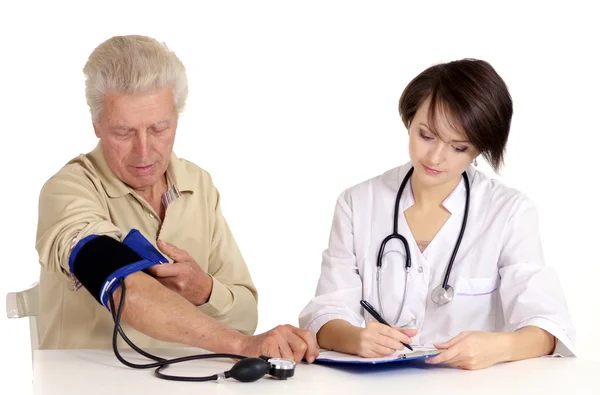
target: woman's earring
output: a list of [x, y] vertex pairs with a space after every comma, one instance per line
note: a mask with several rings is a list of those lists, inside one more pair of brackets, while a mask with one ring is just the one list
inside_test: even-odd
[[476, 168], [478, 164], [477, 162], [477, 158], [475, 158], [473, 162], [473, 164]]

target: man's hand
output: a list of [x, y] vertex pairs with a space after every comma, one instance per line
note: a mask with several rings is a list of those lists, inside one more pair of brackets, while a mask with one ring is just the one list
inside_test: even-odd
[[483, 369], [508, 360], [507, 356], [511, 333], [503, 333], [485, 332], [481, 331], [479, 332], [463, 332], [448, 341], [444, 343], [433, 345], [438, 349], [445, 350], [440, 354], [424, 361], [431, 364], [445, 363], [450, 366], [470, 370]]
[[173, 260], [173, 264], [163, 264], [155, 265], [147, 269], [149, 273], [165, 286], [182, 296], [196, 306], [199, 306], [207, 302], [212, 292], [212, 278], [202, 270], [195, 260], [185, 251], [178, 248], [171, 244], [159, 240], [157, 243], [158, 248], [166, 255]]
[[266, 355], [272, 357], [276, 357], [290, 359], [298, 363], [304, 359], [311, 364], [319, 354], [316, 339], [312, 332], [289, 325], [280, 325], [269, 331], [259, 335], [253, 336], [249, 336], [245, 339], [240, 354], [247, 356], [255, 356]]

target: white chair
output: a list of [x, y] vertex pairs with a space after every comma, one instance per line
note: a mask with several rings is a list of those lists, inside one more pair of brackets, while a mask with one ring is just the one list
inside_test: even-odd
[[29, 318], [31, 345], [32, 352], [38, 349], [39, 341], [37, 322], [37, 318], [39, 311], [39, 284], [36, 282], [26, 289], [18, 292], [11, 292], [6, 295], [6, 311], [8, 319], [28, 317]]

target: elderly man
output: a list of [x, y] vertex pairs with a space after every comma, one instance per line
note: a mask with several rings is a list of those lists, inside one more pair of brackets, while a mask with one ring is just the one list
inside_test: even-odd
[[[189, 161], [179, 158], [172, 152], [179, 114], [185, 103], [188, 89], [185, 68], [175, 54], [157, 40], [141, 36], [122, 36], [109, 39], [94, 50], [85, 66], [87, 100], [98, 145], [93, 151], [73, 159], [48, 180], [41, 190], [36, 248], [42, 268], [40, 278], [40, 348], [110, 348], [114, 323], [110, 311], [110, 298], [118, 309], [122, 289], [126, 289], [122, 315], [125, 333], [140, 348], [190, 345], [213, 351], [255, 356], [265, 354], [312, 362], [318, 353], [313, 334], [289, 325], [279, 326], [264, 334], [253, 336], [257, 323], [257, 293], [248, 270], [220, 209], [219, 195], [208, 173]], [[124, 287], [119, 286], [118, 278], [124, 278]]]

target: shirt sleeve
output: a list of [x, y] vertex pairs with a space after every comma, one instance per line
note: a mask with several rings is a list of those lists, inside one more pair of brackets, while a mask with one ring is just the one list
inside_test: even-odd
[[122, 234], [118, 227], [111, 223], [106, 205], [102, 203], [98, 189], [102, 187], [86, 175], [86, 171], [73, 165], [68, 165], [46, 182], [40, 191], [36, 246], [39, 256], [40, 263], [47, 271], [62, 272], [66, 275], [70, 275], [68, 260], [72, 247], [85, 237], [92, 234], [109, 236], [121, 241]]
[[230, 326], [245, 334], [253, 334], [256, 329], [258, 321], [258, 295], [247, 266], [230, 229], [222, 213], [219, 192], [210, 181], [211, 197], [211, 205], [214, 209], [211, 225], [211, 250], [209, 256], [208, 274], [212, 277], [213, 283], [212, 292], [207, 303], [198, 307], [201, 311]]
[[354, 242], [352, 216], [351, 208], [346, 199], [346, 193], [339, 196], [336, 204], [328, 247], [324, 252], [322, 257], [321, 272], [316, 291], [315, 296], [307, 305], [299, 315], [299, 323], [300, 327], [307, 329], [316, 334], [327, 322], [336, 319], [342, 319], [356, 326], [362, 326], [365, 322], [360, 313], [360, 302], [362, 294], [362, 281], [357, 264], [357, 260], [354, 250]]
[[555, 336], [557, 340], [553, 356], [575, 356], [575, 331], [572, 325], [565, 297], [556, 273], [554, 269], [545, 265], [538, 226], [537, 210], [532, 202], [527, 200], [518, 206], [515, 212], [509, 220], [509, 224], [506, 233], [506, 240], [500, 255], [499, 269], [500, 281], [499, 292], [507, 330], [514, 331], [526, 326], [536, 326]]

